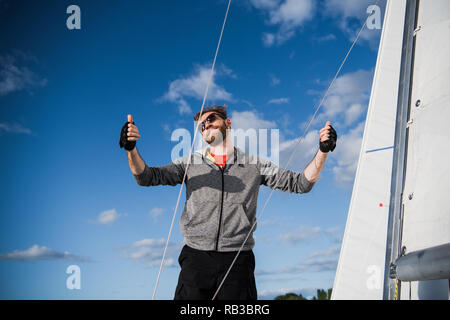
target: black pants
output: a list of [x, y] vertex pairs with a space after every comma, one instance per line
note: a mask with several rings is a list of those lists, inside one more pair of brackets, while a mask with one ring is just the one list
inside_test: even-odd
[[[179, 259], [181, 270], [174, 298], [176, 300], [211, 300], [236, 255], [236, 252], [228, 252], [206, 251], [198, 250], [185, 245], [182, 250]], [[218, 300], [257, 300], [257, 293], [254, 275], [255, 261], [253, 252], [251, 251], [241, 251], [237, 259], [215, 299]]]

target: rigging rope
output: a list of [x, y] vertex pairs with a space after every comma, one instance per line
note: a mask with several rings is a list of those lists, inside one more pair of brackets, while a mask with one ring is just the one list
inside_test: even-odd
[[[339, 74], [349, 55], [359, 38], [371, 14], [368, 14], [348, 51], [338, 69], [333, 79], [325, 92], [322, 97], [315, 111], [298, 142], [297, 143], [288, 160], [284, 167], [287, 168], [300, 143], [303, 139], [318, 111], [322, 105], [330, 90], [337, 78]], [[238, 251], [214, 295], [212, 299], [213, 301], [216, 297], [227, 277], [238, 257], [250, 235], [253, 231], [255, 227], [258, 220], [262, 214], [265, 208], [273, 193], [274, 189], [272, 189], [267, 199], [264, 204], [262, 209], [256, 218], [250, 230]], [[380, 0], [377, 0], [374, 5], [376, 6]], [[278, 184], [278, 180], [276, 184]]]
[[398, 278], [396, 281], [396, 283], [394, 296], [394, 300], [398, 300], [397, 297], [399, 282]]
[[[180, 201], [183, 188], [191, 158], [192, 152], [194, 145], [200, 122], [198, 120], [196, 127], [192, 144], [190, 150], [186, 168], [184, 174], [181, 184], [181, 187], [178, 196], [177, 202], [174, 211], [171, 223], [161, 262], [159, 271], [157, 277], [152, 298], [154, 300], [158, 286], [160, 277], [162, 270], [166, 254], [172, 231], [176, 215]], [[227, 19], [230, 6], [232, 0], [229, 0], [225, 15], [217, 46], [215, 54], [211, 68], [208, 81], [204, 95], [201, 109], [199, 114], [202, 114], [207, 96], [210, 84], [212, 79], [216, 61], [222, 38], [223, 33]]]

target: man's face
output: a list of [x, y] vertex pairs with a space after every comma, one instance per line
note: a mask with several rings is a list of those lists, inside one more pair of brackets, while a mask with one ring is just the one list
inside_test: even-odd
[[[226, 138], [227, 130], [227, 122], [229, 119], [225, 120], [218, 115], [220, 114], [213, 112], [204, 113], [199, 120], [200, 124], [199, 123], [199, 128], [206, 143], [213, 145], [219, 144]], [[214, 121], [209, 122], [204, 120], [208, 119], [209, 121], [214, 113], [215, 117]], [[203, 132], [201, 131], [202, 127], [203, 120], [205, 123]]]

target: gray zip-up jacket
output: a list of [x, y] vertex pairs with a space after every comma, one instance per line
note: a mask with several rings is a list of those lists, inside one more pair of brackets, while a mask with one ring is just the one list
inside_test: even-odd
[[[295, 193], [305, 193], [310, 191], [314, 184], [306, 179], [304, 172], [298, 173], [280, 168], [273, 163], [261, 157], [246, 154], [235, 146], [234, 157], [229, 157], [223, 171], [207, 156], [209, 148], [194, 152], [191, 156], [185, 181], [186, 187], [186, 200], [180, 221], [180, 228], [187, 245], [198, 250], [236, 251], [240, 248], [256, 219], [258, 194], [260, 185], [266, 185], [273, 189]], [[178, 159], [165, 166], [151, 167], [146, 165], [142, 173], [134, 176], [137, 183], [142, 186], [169, 185], [174, 186], [182, 182], [189, 155]], [[254, 245], [253, 230], [242, 250], [251, 250]]]

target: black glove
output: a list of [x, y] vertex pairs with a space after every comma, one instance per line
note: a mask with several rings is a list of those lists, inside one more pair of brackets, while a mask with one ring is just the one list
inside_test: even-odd
[[[125, 148], [125, 150], [130, 151], [134, 149], [136, 145], [136, 141], [129, 141], [127, 140], [128, 136], [127, 137], [128, 128], [128, 124], [131, 123], [127, 121], [122, 128], [121, 131], [119, 143], [120, 148]], [[133, 122], [132, 122], [133, 124], [135, 123]]]
[[331, 152], [335, 149], [336, 145], [337, 138], [337, 134], [333, 127], [330, 125], [329, 133], [329, 137], [326, 141], [320, 142], [320, 150], [325, 153], [329, 152], [330, 150]]

